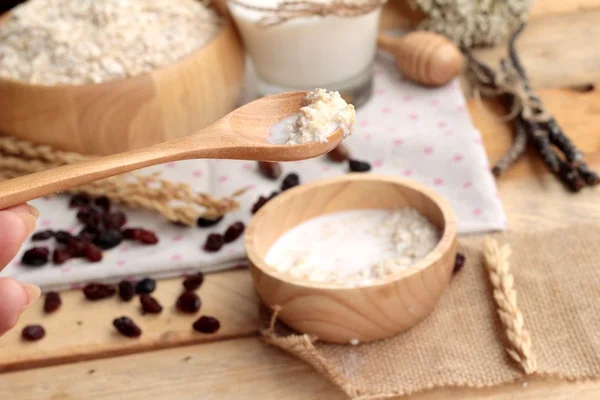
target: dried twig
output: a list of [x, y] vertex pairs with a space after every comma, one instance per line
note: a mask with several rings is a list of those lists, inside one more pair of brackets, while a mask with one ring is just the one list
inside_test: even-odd
[[489, 273], [490, 279], [494, 289], [493, 294], [496, 303], [498, 307], [498, 314], [506, 330], [507, 338], [512, 347], [506, 349], [509, 356], [521, 366], [526, 374], [532, 374], [536, 372], [537, 368], [536, 360], [532, 350], [532, 342], [531, 337], [527, 329], [525, 328], [523, 315], [518, 307], [517, 300], [517, 293], [514, 287], [514, 277], [510, 270], [509, 258], [511, 253], [510, 246], [506, 243], [501, 249], [495, 240], [488, 238], [484, 242], [484, 253], [485, 263]]

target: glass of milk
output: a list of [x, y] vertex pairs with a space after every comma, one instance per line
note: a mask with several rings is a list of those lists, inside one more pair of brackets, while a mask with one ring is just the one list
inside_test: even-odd
[[[371, 95], [373, 74], [372, 67], [377, 49], [377, 37], [381, 12], [381, 7], [357, 17], [319, 16], [302, 17], [289, 20], [273, 26], [262, 26], [257, 22], [265, 16], [273, 17], [273, 13], [248, 9], [240, 5], [229, 2], [228, 7], [239, 30], [257, 75], [257, 89], [260, 96], [292, 91], [306, 91], [322, 88], [332, 91], [339, 91], [343, 98], [357, 107], [366, 102]], [[279, 0], [244, 0], [245, 4], [262, 7], [277, 7]]]

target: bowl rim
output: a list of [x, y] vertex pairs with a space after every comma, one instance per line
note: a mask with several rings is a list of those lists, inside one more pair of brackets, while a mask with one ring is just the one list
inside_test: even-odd
[[[27, 88], [39, 90], [87, 90], [91, 88], [97, 89], [103, 87], [109, 88], [109, 85], [146, 79], [150, 76], [162, 73], [189, 61], [189, 59], [197, 57], [202, 53], [215, 44], [217, 40], [232, 31], [236, 32], [236, 28], [232, 19], [229, 15], [221, 10], [215, 3], [209, 6], [221, 17], [221, 27], [217, 33], [210, 38], [207, 42], [191, 53], [174, 62], [149, 71], [144, 72], [138, 75], [110, 80], [97, 83], [69, 84], [43, 85], [45, 84], [30, 83], [4, 77], [0, 77], [0, 85], [11, 85], [16, 88]], [[9, 18], [12, 10], [0, 15], [0, 25], [4, 19]]]
[[[456, 216], [449, 202], [435, 191], [410, 179], [400, 178], [390, 175], [355, 173], [309, 182], [285, 191], [277, 196], [266, 204], [255, 214], [246, 228], [245, 237], [245, 248], [250, 265], [273, 279], [300, 287], [321, 290], [351, 291], [353, 290], [385, 286], [421, 272], [434, 265], [452, 249], [456, 239], [457, 233]], [[359, 181], [367, 181], [385, 183], [408, 188], [420, 192], [435, 204], [441, 212], [444, 223], [444, 228], [440, 239], [436, 245], [427, 255], [411, 266], [388, 276], [386, 278], [364, 286], [342, 286], [334, 284], [296, 280], [274, 270], [267, 265], [263, 258], [259, 256], [254, 244], [258, 223], [269, 214], [269, 210], [279, 206], [291, 198], [304, 192], [328, 185]]]

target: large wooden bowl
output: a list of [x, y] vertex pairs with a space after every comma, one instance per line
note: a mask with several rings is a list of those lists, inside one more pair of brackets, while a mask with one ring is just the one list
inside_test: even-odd
[[[242, 44], [231, 20], [228, 16], [222, 29], [211, 41], [191, 55], [174, 64], [136, 77], [99, 84], [46, 86], [26, 84], [0, 78], [0, 134], [26, 139], [36, 143], [48, 144], [61, 149], [87, 154], [111, 154], [154, 144], [193, 133], [217, 120], [235, 107], [240, 99], [243, 83], [245, 58]], [[224, 7], [217, 3], [222, 15], [226, 14]]]
[[[417, 324], [432, 312], [451, 277], [456, 255], [456, 222], [454, 214], [447, 202], [431, 190], [412, 182], [391, 177], [362, 174], [351, 174], [345, 176], [303, 185], [280, 194], [259, 210], [249, 225], [246, 234], [246, 248], [256, 289], [263, 302], [269, 306], [281, 305], [279, 318], [289, 326], [300, 332], [315, 335], [321, 340], [340, 343], [353, 341], [367, 342], [392, 336]], [[295, 280], [267, 266], [264, 258], [271, 245], [284, 233], [300, 223], [324, 214], [340, 211], [365, 208], [392, 209], [405, 206], [414, 207], [442, 230], [442, 238], [433, 251], [413, 266], [389, 277], [385, 282], [366, 287], [344, 288], [330, 284], [320, 284]]]

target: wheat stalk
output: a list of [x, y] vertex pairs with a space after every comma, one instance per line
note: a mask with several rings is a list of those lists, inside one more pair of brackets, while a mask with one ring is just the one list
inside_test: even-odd
[[519, 364], [528, 375], [537, 372], [537, 363], [532, 350], [532, 343], [530, 334], [525, 328], [523, 315], [517, 305], [517, 293], [514, 287], [514, 277], [510, 270], [509, 258], [511, 253], [510, 245], [506, 244], [500, 248], [496, 241], [487, 237], [484, 243], [484, 252], [485, 263], [494, 289], [493, 294], [501, 321], [505, 328], [507, 337], [511, 347], [506, 349], [510, 357]]

